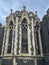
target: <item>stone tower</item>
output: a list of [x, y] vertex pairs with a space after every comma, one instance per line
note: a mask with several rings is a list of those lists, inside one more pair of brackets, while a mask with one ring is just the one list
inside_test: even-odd
[[37, 12], [35, 12], [35, 14], [32, 12], [30, 12], [26, 11], [26, 5], [25, 7], [24, 5], [23, 10], [19, 11], [17, 11], [14, 13], [13, 14], [12, 9], [10, 14], [7, 18], [6, 16], [6, 24], [4, 32], [4, 36], [3, 40], [2, 51], [1, 55], [2, 65], [40, 65], [38, 64], [43, 65], [42, 60], [43, 62], [43, 56], [42, 45], [41, 41], [40, 28], [40, 21], [37, 15]]

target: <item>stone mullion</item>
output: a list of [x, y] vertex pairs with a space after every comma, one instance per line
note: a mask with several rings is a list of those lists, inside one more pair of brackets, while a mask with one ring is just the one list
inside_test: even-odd
[[17, 35], [18, 31], [18, 17], [16, 17], [16, 21], [15, 32], [15, 38], [14, 49], [14, 54], [13, 61], [13, 65], [17, 65], [16, 58], [15, 57], [17, 54], [17, 47], [18, 37], [18, 33]]
[[30, 21], [30, 43], [31, 41], [30, 46], [31, 54], [32, 56], [32, 49], [31, 51], [32, 45], [32, 25], [31, 27], [32, 21]]
[[38, 53], [38, 48], [37, 39], [37, 35], [35, 30], [35, 44], [36, 52], [36, 56]]
[[35, 56], [34, 61], [34, 65], [37, 65], [37, 58]]
[[30, 34], [30, 30], [28, 25], [28, 51], [30, 56], [31, 54], [31, 42], [30, 37], [31, 39]]
[[17, 65], [16, 58], [14, 56], [13, 61], [13, 65]]
[[11, 54], [15, 53], [14, 52], [13, 50], [14, 50], [13, 46], [14, 48], [13, 44], [14, 46], [14, 29], [13, 27], [12, 39], [12, 43]]
[[40, 33], [40, 29], [38, 29], [38, 33], [39, 43], [40, 49], [40, 53], [43, 57], [42, 45]]
[[5, 50], [4, 54], [6, 55], [7, 53], [8, 45], [9, 37], [9, 33], [10, 29], [8, 27], [7, 32], [6, 41], [5, 46]]
[[18, 37], [18, 33], [17, 35], [18, 31], [18, 17], [16, 17], [16, 23], [15, 34], [15, 38], [14, 49], [14, 55], [17, 55], [17, 47]]
[[[32, 34], [33, 34], [33, 51], [34, 51], [33, 55], [36, 56], [36, 42], [35, 42], [35, 34], [37, 34], [35, 33], [35, 29], [34, 29], [34, 23], [36, 23], [36, 19], [33, 21], [33, 19], [32, 19]], [[37, 58], [36, 57], [34, 58], [34, 65], [37, 65]], [[35, 22], [33, 23], [33, 22]]]
[[[36, 56], [36, 52], [35, 43], [35, 35], [34, 28], [34, 24], [35, 22], [37, 21], [33, 21], [33, 18], [31, 22], [32, 24], [32, 38], [33, 50], [33, 55]], [[35, 56], [34, 61], [34, 65], [37, 65], [37, 58]], [[33, 23], [33, 22], [34, 22], [34, 23]]]
[[33, 55], [37, 56], [36, 55], [36, 51], [35, 46], [35, 41], [34, 30], [33, 19], [32, 20], [32, 35], [33, 39], [32, 37], [33, 47], [33, 52], [34, 50]]
[[4, 35], [3, 42], [2, 51], [1, 55], [5, 54], [4, 53], [5, 42], [6, 38], [5, 40], [6, 36], [6, 28], [5, 26]]
[[19, 44], [19, 55], [21, 55], [21, 48], [22, 39], [22, 35], [21, 31], [22, 33], [21, 26], [20, 24], [20, 29], [19, 33], [20, 37]]

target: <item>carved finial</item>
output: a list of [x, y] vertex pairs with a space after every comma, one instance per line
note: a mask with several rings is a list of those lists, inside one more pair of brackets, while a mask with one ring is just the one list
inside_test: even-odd
[[36, 17], [37, 15], [37, 11], [35, 11]]
[[25, 11], [26, 10], [26, 6], [23, 6], [23, 10]]
[[48, 7], [47, 14], [49, 14], [49, 9]]
[[12, 8], [11, 10], [11, 14], [13, 12]]

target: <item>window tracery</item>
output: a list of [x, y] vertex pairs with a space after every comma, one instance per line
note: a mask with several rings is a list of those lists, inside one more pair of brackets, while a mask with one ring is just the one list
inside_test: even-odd
[[27, 22], [25, 18], [24, 18], [22, 22], [22, 53], [28, 53], [28, 45], [27, 34]]
[[14, 22], [10, 21], [9, 28], [10, 29], [9, 32], [9, 37], [8, 44], [8, 48], [7, 53], [11, 53], [11, 49], [12, 43], [12, 39], [13, 27], [13, 23]]

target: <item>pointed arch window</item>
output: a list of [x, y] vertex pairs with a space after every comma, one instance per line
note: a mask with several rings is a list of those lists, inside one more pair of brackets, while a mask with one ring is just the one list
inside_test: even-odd
[[10, 21], [9, 28], [9, 37], [8, 44], [8, 48], [7, 53], [11, 53], [11, 49], [12, 43], [12, 39], [13, 27], [13, 23], [14, 22]]
[[21, 49], [22, 53], [28, 53], [28, 38], [26, 37], [28, 37], [27, 33], [28, 35], [27, 30], [27, 20], [24, 18], [22, 21], [22, 51]]

